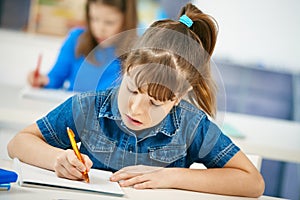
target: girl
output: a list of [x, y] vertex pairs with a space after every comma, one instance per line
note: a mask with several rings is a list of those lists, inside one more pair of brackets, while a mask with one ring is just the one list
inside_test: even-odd
[[[179, 21], [165, 20], [155, 22], [143, 35], [129, 53], [124, 61], [124, 74], [120, 87], [96, 93], [92, 92], [80, 94], [69, 99], [46, 116], [17, 134], [8, 145], [8, 152], [11, 157], [17, 157], [25, 162], [55, 171], [59, 177], [78, 180], [83, 178], [81, 173], [91, 167], [114, 171], [110, 181], [120, 181], [121, 186], [132, 186], [137, 189], [154, 188], [175, 188], [203, 192], [254, 197], [260, 196], [264, 190], [264, 182], [261, 175], [238, 147], [226, 136], [221, 131], [209, 118], [215, 115], [215, 97], [209, 62], [216, 42], [217, 26], [213, 19], [191, 4], [187, 4], [181, 11]], [[80, 163], [70, 148], [70, 144], [66, 131], [66, 127], [71, 127], [75, 133], [77, 142], [81, 142], [81, 152], [84, 156], [85, 164]], [[208, 169], [190, 169], [189, 166], [194, 162], [203, 163]]]
[[[116, 58], [116, 53], [122, 46], [126, 46], [130, 41], [123, 38], [122, 41], [114, 41], [114, 43], [102, 45], [105, 40], [123, 31], [135, 29], [137, 24], [136, 0], [88, 0], [86, 6], [87, 28], [75, 28], [71, 30], [68, 37], [62, 47], [58, 56], [56, 63], [48, 75], [40, 75], [35, 79], [34, 71], [29, 74], [28, 80], [31, 85], [36, 87], [57, 88], [68, 87], [65, 89], [72, 91], [83, 91], [99, 89], [105, 89], [110, 86], [120, 74], [120, 62]], [[84, 62], [85, 59], [89, 54], [99, 43], [100, 47], [93, 51], [97, 64], [90, 62]]]

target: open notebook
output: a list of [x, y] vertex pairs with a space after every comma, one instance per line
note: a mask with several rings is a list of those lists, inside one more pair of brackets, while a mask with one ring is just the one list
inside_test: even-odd
[[29, 187], [40, 187], [67, 189], [71, 189], [92, 192], [96, 192], [115, 195], [118, 196], [123, 196], [124, 194], [121, 188], [117, 182], [112, 182], [108, 179], [111, 176], [112, 172], [101, 170], [92, 169], [89, 173], [90, 183], [87, 183], [83, 181], [77, 181], [60, 178], [56, 176], [55, 172], [36, 167], [22, 162], [15, 158], [14, 161], [14, 167], [15, 171], [19, 174], [18, 183], [20, 186]]
[[47, 101], [56, 102], [60, 103], [66, 100], [70, 97], [77, 93], [73, 92], [72, 92], [60, 89], [47, 89], [41, 88], [25, 87], [21, 92], [21, 97], [24, 98], [28, 98], [32, 99], [43, 100]]

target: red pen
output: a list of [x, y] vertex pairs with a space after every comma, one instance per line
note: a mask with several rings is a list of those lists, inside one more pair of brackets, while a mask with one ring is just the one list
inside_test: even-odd
[[35, 70], [34, 73], [33, 83], [33, 87], [37, 87], [39, 86], [38, 83], [38, 78], [40, 74], [40, 68], [42, 60], [42, 54], [40, 53], [38, 57], [37, 65]]

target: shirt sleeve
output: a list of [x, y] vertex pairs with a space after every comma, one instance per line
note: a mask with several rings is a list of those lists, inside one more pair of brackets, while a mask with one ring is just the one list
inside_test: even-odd
[[40, 119], [36, 122], [43, 136], [47, 143], [55, 147], [66, 149], [72, 147], [67, 133], [67, 127], [71, 128], [75, 134], [75, 138], [76, 142], [81, 142], [79, 134], [83, 132], [87, 124], [91, 124], [93, 121], [90, 119], [97, 118], [96, 112], [97, 114], [98, 108], [95, 104], [100, 104], [100, 98], [98, 98], [97, 93], [91, 92], [87, 92], [83, 93], [77, 94], [67, 100], [51, 111], [44, 117]]
[[69, 33], [59, 52], [56, 62], [48, 74], [49, 82], [45, 87], [46, 88], [61, 88], [66, 80], [67, 80], [71, 72], [73, 63], [76, 59], [75, 52], [77, 42], [80, 35], [85, 30], [78, 28], [74, 29], [72, 29]]
[[77, 97], [75, 96], [70, 98], [50, 112], [44, 117], [38, 120], [37, 124], [43, 136], [47, 143], [55, 147], [66, 149], [71, 147], [67, 132], [67, 127], [71, 128], [74, 132], [75, 134], [75, 138], [79, 143], [78, 139], [79, 140], [76, 127], [73, 118], [73, 112], [74, 106], [77, 102]]
[[224, 134], [216, 124], [212, 122], [205, 116], [201, 121], [191, 147], [192, 157], [197, 158], [197, 159], [192, 161], [202, 163], [208, 168], [221, 168], [240, 150], [239, 147], [234, 144], [229, 137]]

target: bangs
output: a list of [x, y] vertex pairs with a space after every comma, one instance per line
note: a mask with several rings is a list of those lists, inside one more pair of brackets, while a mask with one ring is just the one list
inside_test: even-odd
[[158, 84], [154, 83], [150, 83], [149, 85], [148, 83], [147, 91], [146, 91], [148, 95], [158, 101], [164, 102], [167, 101], [172, 101], [176, 100], [176, 97], [174, 93], [170, 89], [165, 86]]
[[176, 87], [170, 87], [173, 82], [173, 86], [178, 83], [169, 79], [170, 80], [166, 79], [171, 77], [164, 72], [161, 72], [161, 70], [156, 71], [154, 67], [151, 67], [151, 64], [146, 66], [145, 65], [134, 68], [129, 75], [132, 76], [138, 89], [141, 93], [147, 93], [148, 95], [156, 100], [161, 101], [175, 100], [176, 95]]
[[[137, 51], [133, 56], [128, 58], [127, 61], [131, 64], [126, 67], [126, 71], [131, 78], [135, 81], [135, 84], [141, 93], [147, 93], [151, 97], [159, 101], [173, 101], [181, 96], [186, 92], [190, 85], [185, 77], [179, 73], [176, 66], [177, 58], [173, 55], [165, 51], [161, 52], [147, 49]], [[149, 51], [151, 52], [149, 57]]]

